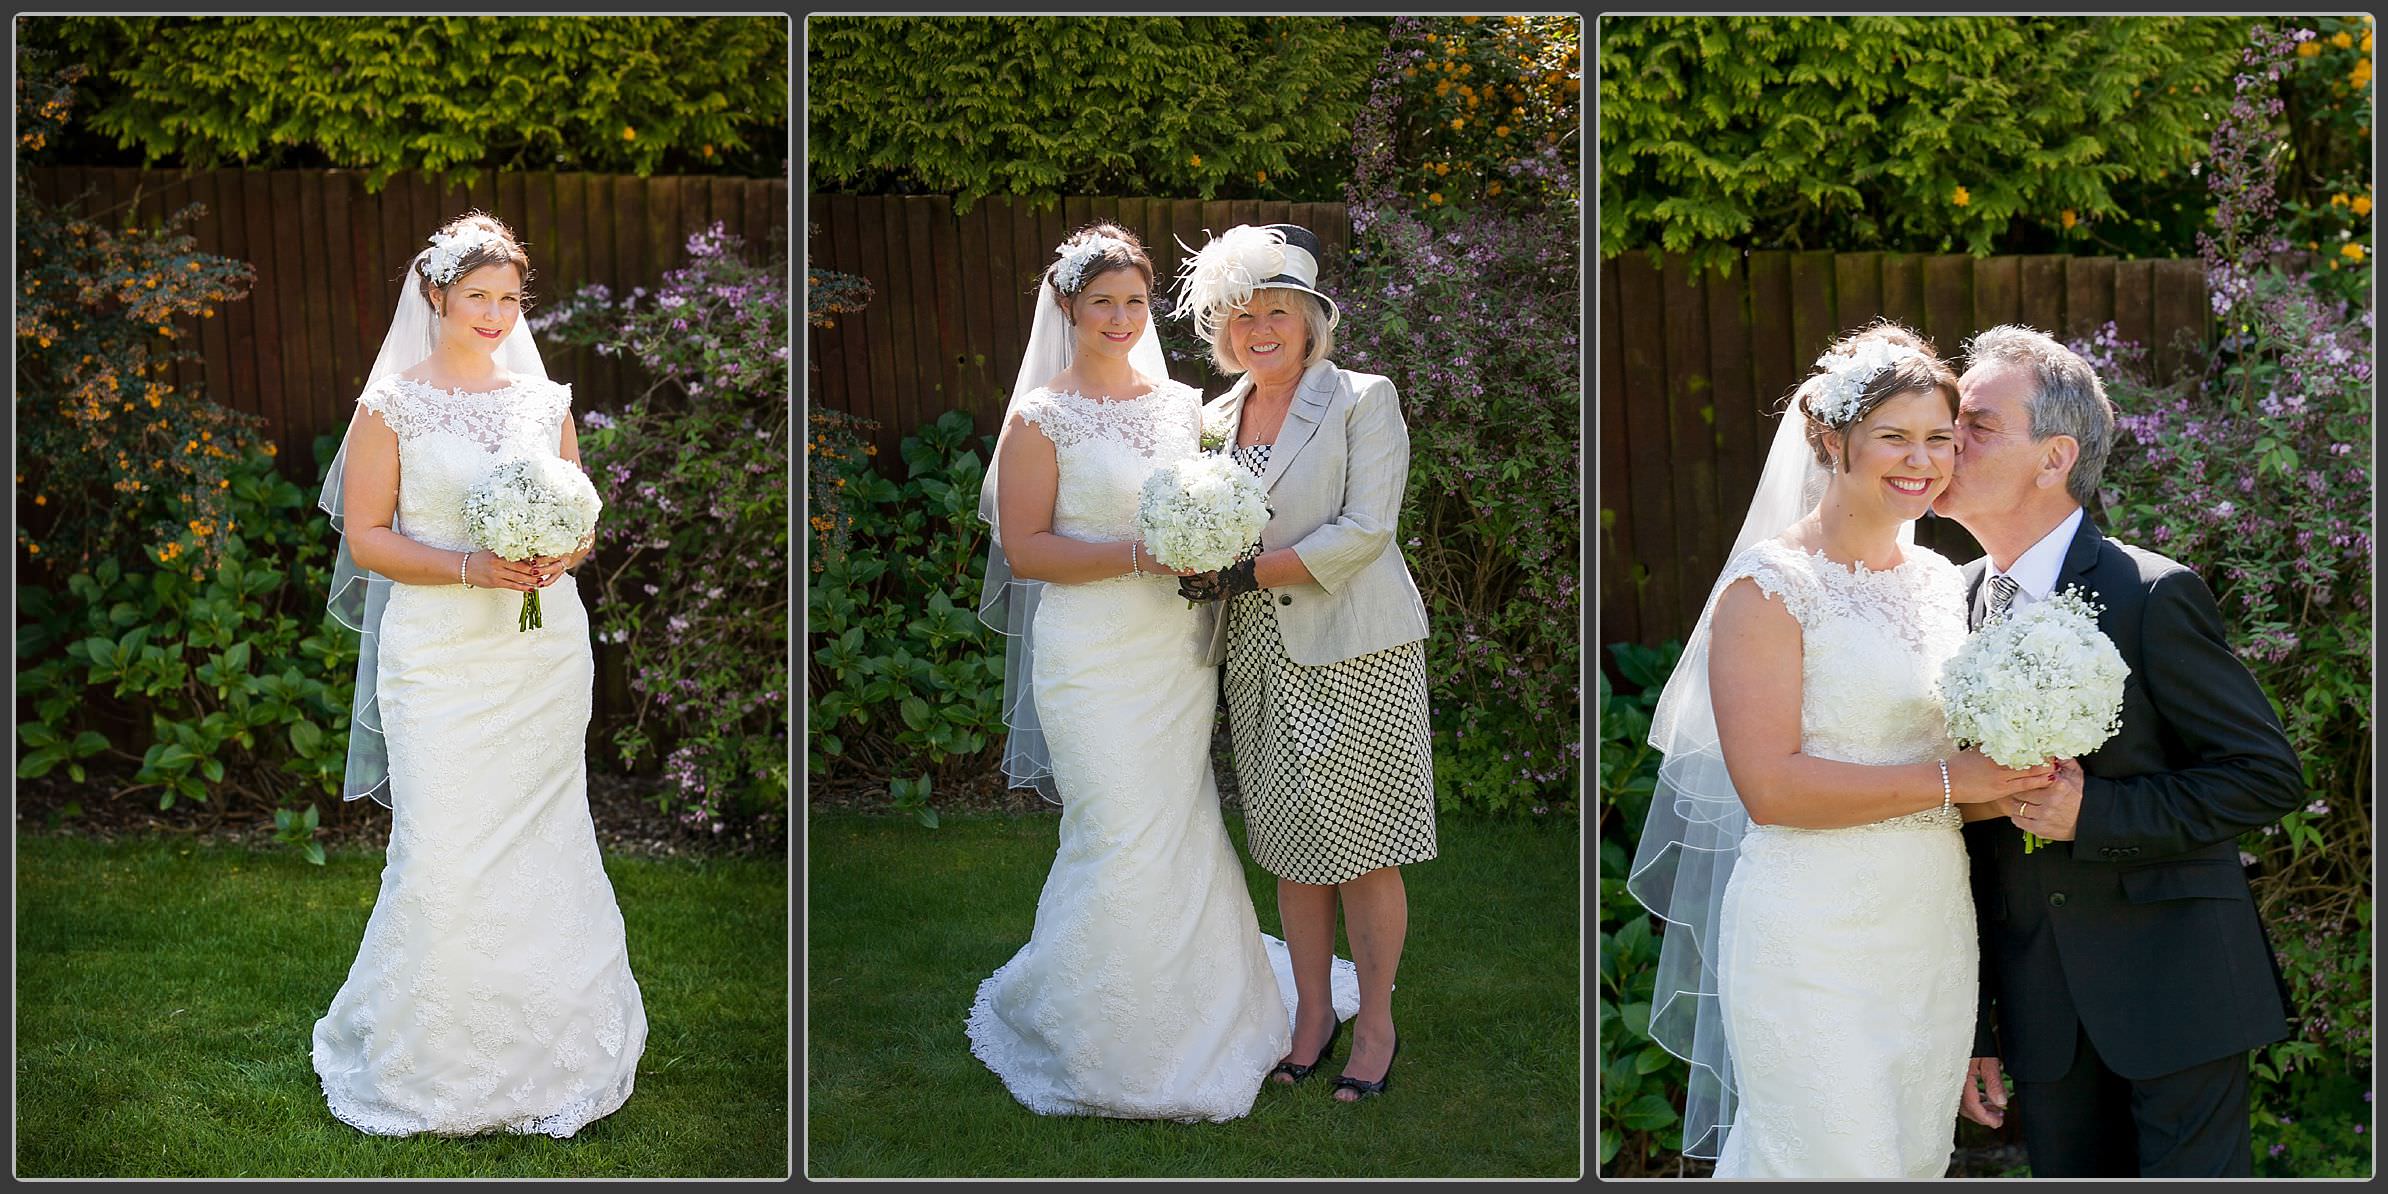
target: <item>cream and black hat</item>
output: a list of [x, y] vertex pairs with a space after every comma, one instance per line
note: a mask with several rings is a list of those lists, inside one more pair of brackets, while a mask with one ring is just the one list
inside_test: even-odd
[[1210, 240], [1181, 263], [1175, 314], [1193, 317], [1205, 337], [1214, 339], [1225, 312], [1248, 304], [1254, 291], [1271, 288], [1295, 289], [1313, 295], [1327, 305], [1329, 328], [1339, 323], [1340, 309], [1332, 298], [1317, 288], [1323, 244], [1311, 230], [1290, 223], [1260, 226], [1238, 225]]

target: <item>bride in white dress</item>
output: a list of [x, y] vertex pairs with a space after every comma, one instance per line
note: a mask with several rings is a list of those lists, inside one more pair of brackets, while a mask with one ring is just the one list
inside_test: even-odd
[[[312, 1059], [333, 1115], [375, 1135], [529, 1133], [568, 1137], [628, 1099], [648, 1030], [639, 988], [629, 969], [623, 922], [600, 858], [587, 803], [584, 740], [591, 713], [593, 668], [587, 616], [569, 570], [587, 553], [511, 562], [471, 548], [463, 523], [463, 496], [488, 467], [510, 456], [553, 453], [578, 462], [568, 387], [548, 380], [520, 313], [529, 260], [503, 224], [478, 214], [451, 222], [411, 264], [395, 317], [321, 499], [343, 536], [330, 608], [363, 636], [344, 796], [371, 796], [394, 813], [380, 891], [348, 978], [313, 1029]], [[545, 627], [517, 630], [523, 593], [541, 590]]]
[[2052, 768], [2002, 769], [1975, 750], [1952, 749], [1937, 692], [1937, 672], [1967, 636], [1960, 570], [1913, 540], [1913, 522], [1947, 484], [1955, 463], [1956, 378], [1917, 335], [1885, 323], [1846, 337], [1827, 352], [1786, 411], [1743, 531], [1654, 714], [1651, 739], [1666, 755], [1628, 887], [1666, 922], [1650, 1028], [1652, 1038], [1692, 1063], [1682, 1152], [1716, 1159], [1716, 1177], [1928, 1178], [1947, 1173], [1976, 1010], [1977, 947], [1960, 820], [1998, 815], [1996, 801], [2047, 786]]
[[[1153, 561], [1136, 538], [1137, 494], [1153, 467], [1199, 451], [1200, 392], [1168, 379], [1149, 314], [1152, 265], [1131, 233], [1106, 223], [1073, 235], [1040, 285], [1036, 325], [982, 497], [982, 515], [997, 526], [981, 616], [1008, 634], [1006, 775], [1062, 804], [1059, 851], [1040, 897], [1030, 941], [980, 985], [966, 1023], [971, 1048], [1021, 1103], [1040, 1114], [1221, 1121], [1247, 1114], [1266, 1075], [1289, 1048], [1293, 982], [1282, 942], [1260, 934], [1244, 874], [1223, 825], [1209, 757], [1218, 674], [1206, 662], [1203, 617], [1175, 593], [1176, 572]], [[1357, 1011], [1357, 974], [1342, 960], [1333, 981], [1339, 1017]]]

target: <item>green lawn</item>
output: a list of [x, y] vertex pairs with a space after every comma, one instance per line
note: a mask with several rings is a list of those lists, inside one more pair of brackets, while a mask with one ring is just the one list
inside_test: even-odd
[[310, 1062], [310, 1030], [346, 976], [378, 888], [381, 852], [336, 853], [320, 868], [285, 852], [199, 847], [166, 839], [112, 844], [26, 834], [17, 842], [17, 1174], [21, 1177], [145, 1176], [570, 1177], [756, 1177], [788, 1174], [786, 895], [785, 862], [608, 859], [651, 1029], [632, 1098], [567, 1141], [540, 1136], [381, 1139], [331, 1118]]
[[[808, 836], [808, 1176], [1574, 1177], [1582, 1174], [1579, 838], [1573, 824], [1506, 825], [1447, 815], [1439, 822], [1441, 858], [1404, 869], [1412, 916], [1394, 1007], [1404, 1046], [1387, 1095], [1352, 1106], [1331, 1101], [1323, 1076], [1293, 1088], [1264, 1087], [1251, 1116], [1221, 1125], [1037, 1116], [1020, 1106], [969, 1051], [963, 1024], [978, 983], [1025, 942], [1058, 835], [1054, 816], [954, 817], [932, 832], [905, 818], [815, 815]], [[1263, 931], [1278, 932], [1273, 879], [1244, 857]], [[1229, 827], [1242, 854], [1243, 824], [1231, 815]]]

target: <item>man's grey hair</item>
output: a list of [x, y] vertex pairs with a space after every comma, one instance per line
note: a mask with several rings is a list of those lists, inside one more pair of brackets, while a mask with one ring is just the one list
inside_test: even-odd
[[2027, 326], [2007, 324], [1978, 333], [1966, 346], [1968, 371], [1989, 364], [2023, 367], [2031, 380], [2031, 392], [2026, 404], [2028, 432], [2035, 442], [2061, 434], [2073, 437], [2079, 445], [2079, 455], [2067, 479], [2067, 491], [2084, 509], [2092, 506], [2116, 432], [2114, 409], [2090, 363], [2052, 337]]

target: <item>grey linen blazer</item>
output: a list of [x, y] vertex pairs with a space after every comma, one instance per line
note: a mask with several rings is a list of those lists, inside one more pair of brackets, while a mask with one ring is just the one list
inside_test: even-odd
[[[1423, 639], [1429, 634], [1424, 604], [1394, 538], [1407, 480], [1409, 438], [1394, 386], [1387, 377], [1347, 371], [1324, 359], [1305, 369], [1262, 477], [1273, 512], [1261, 535], [1263, 550], [1291, 546], [1316, 581], [1266, 590], [1290, 658], [1303, 665], [1325, 665]], [[1203, 409], [1205, 427], [1225, 429], [1232, 448], [1251, 383], [1248, 375]], [[1209, 663], [1226, 659], [1226, 628], [1221, 603], [1209, 603]]]

